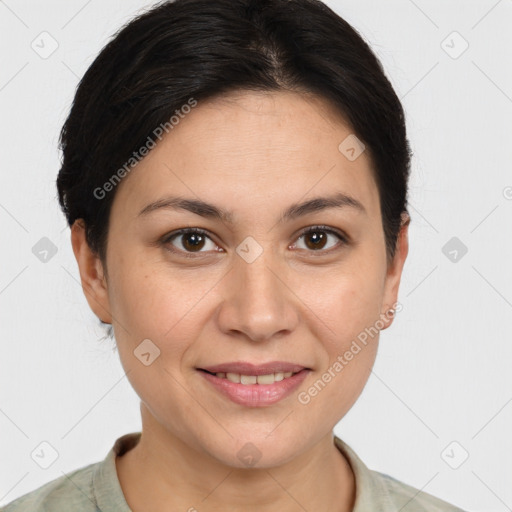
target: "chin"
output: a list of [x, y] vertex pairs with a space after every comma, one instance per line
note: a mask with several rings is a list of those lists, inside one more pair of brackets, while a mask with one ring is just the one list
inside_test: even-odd
[[[302, 448], [294, 439], [290, 434], [283, 430], [279, 433], [273, 432], [269, 437], [268, 433], [275, 429], [276, 425], [271, 428], [256, 434], [254, 431], [230, 431], [233, 438], [221, 445], [221, 450], [216, 449], [209, 452], [215, 459], [226, 466], [243, 469], [250, 469], [252, 468], [263, 469], [275, 467], [282, 465], [292, 460]], [[214, 447], [219, 449], [219, 444]]]

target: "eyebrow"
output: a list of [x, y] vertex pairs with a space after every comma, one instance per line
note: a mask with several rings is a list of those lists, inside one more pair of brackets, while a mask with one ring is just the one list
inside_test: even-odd
[[[138, 217], [145, 216], [158, 210], [183, 210], [188, 211], [200, 216], [208, 218], [217, 219], [229, 224], [233, 224], [233, 213], [201, 200], [189, 199], [175, 196], [171, 196], [158, 200], [147, 205], [139, 212]], [[330, 196], [317, 197], [301, 203], [296, 203], [292, 205], [283, 212], [279, 220], [280, 223], [292, 220], [305, 215], [314, 213], [332, 208], [350, 208], [366, 215], [367, 213], [362, 203], [352, 196], [340, 192]]]

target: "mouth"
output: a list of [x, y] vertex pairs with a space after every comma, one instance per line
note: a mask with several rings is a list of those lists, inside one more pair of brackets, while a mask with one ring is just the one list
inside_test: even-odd
[[296, 390], [312, 370], [301, 365], [281, 362], [274, 362], [256, 366], [249, 363], [231, 363], [196, 369], [212, 387], [210, 388], [237, 404], [252, 407], [269, 406], [283, 399]]
[[251, 385], [255, 384], [262, 385], [270, 385], [287, 379], [295, 375], [300, 372], [278, 372], [259, 375], [247, 375], [231, 372], [217, 372], [213, 373], [203, 369], [198, 369], [220, 379], [224, 379], [234, 383], [239, 383], [243, 385]]
[[257, 365], [244, 361], [239, 362], [230, 362], [199, 368], [197, 368], [213, 374], [222, 373], [229, 373], [248, 376], [260, 376], [281, 373], [285, 374], [292, 373], [297, 373], [305, 369], [309, 369], [302, 365], [295, 363], [280, 361], [273, 361]]

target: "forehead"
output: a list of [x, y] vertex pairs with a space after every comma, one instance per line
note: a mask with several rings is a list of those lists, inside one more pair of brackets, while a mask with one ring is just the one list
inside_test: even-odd
[[132, 216], [148, 203], [169, 195], [180, 195], [223, 205], [230, 210], [253, 208], [267, 209], [269, 204], [295, 203], [301, 199], [336, 192], [344, 192], [353, 196], [363, 203], [370, 216], [378, 214], [378, 194], [368, 153], [364, 151], [354, 160], [354, 152], [346, 154], [347, 145], [353, 144], [354, 133], [327, 101], [314, 96], [288, 92], [250, 92], [236, 93], [200, 102], [188, 113], [181, 116], [178, 123], [124, 179], [116, 192], [114, 206]]

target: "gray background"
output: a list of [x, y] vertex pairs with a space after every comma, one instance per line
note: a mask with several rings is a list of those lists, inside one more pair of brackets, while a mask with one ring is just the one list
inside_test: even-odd
[[[510, 328], [512, 317], [512, 174], [511, 170], [512, 98], [512, 0], [450, 1], [415, 0], [371, 1], [338, 1], [326, 2], [358, 30], [377, 53], [406, 110], [409, 136], [415, 154], [410, 185], [411, 216], [410, 247], [399, 295], [403, 308], [392, 327], [382, 333], [376, 366], [361, 397], [334, 432], [352, 446], [367, 465], [470, 511], [512, 511], [512, 348]], [[111, 0], [34, 1], [0, 0], [1, 65], [0, 69], [1, 147], [0, 231], [2, 236], [0, 275], [0, 329], [2, 350], [0, 384], [0, 505], [72, 470], [103, 459], [117, 437], [140, 428], [138, 401], [113, 351], [86, 302], [70, 243], [70, 232], [58, 207], [54, 183], [59, 165], [57, 138], [80, 77], [115, 30], [152, 2]], [[59, 454], [50, 467], [52, 450], [41, 442], [48, 442]], [[37, 461], [34, 451], [50, 459]], [[55, 254], [40, 251], [53, 245]]]

